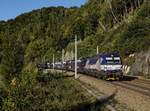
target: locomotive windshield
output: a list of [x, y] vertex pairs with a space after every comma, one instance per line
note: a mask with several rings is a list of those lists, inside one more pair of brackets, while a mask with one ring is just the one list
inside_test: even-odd
[[120, 57], [106, 57], [106, 63], [111, 65], [120, 64], [121, 64], [121, 62]]
[[107, 64], [121, 64], [121, 61], [119, 60], [107, 60]]

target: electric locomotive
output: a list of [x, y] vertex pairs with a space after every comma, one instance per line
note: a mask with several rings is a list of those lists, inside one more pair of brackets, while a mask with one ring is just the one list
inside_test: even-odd
[[122, 69], [122, 65], [121, 58], [119, 54], [120, 53], [102, 53], [104, 54], [99, 54], [91, 58], [87, 59], [87, 61], [84, 68], [87, 70], [90, 70], [87, 72], [96, 72], [92, 75], [109, 80], [113, 80], [120, 79], [123, 77]]

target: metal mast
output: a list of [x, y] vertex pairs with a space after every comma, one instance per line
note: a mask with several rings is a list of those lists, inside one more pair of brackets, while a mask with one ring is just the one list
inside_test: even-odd
[[97, 54], [99, 54], [99, 46], [97, 46]]
[[53, 71], [55, 67], [55, 58], [53, 53]]
[[77, 79], [77, 36], [75, 36], [75, 79]]
[[64, 48], [62, 51], [62, 69], [64, 65], [63, 66], [64, 60]]

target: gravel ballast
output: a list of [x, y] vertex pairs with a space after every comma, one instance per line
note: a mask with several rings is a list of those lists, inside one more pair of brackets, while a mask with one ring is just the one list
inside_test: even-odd
[[91, 85], [95, 87], [101, 92], [107, 95], [112, 95], [110, 94], [116, 93], [114, 97], [114, 99], [120, 103], [121, 104], [126, 104], [124, 105], [128, 108], [126, 109], [131, 109], [135, 111], [150, 111], [150, 97], [146, 96], [131, 90], [124, 88], [123, 88], [119, 86], [112, 85], [111, 83], [95, 78], [89, 76], [83, 75], [79, 75], [79, 80], [84, 81], [86, 83]]
[[[90, 86], [94, 87], [101, 93], [108, 96], [114, 95], [114, 100], [117, 101], [118, 104], [120, 104], [119, 106], [125, 106], [125, 107], [123, 107], [123, 111], [125, 110], [128, 111], [150, 111], [150, 97], [148, 96], [146, 96], [142, 94], [123, 87], [114, 85], [109, 82], [95, 78], [90, 76], [79, 74], [78, 75], [78, 80], [87, 84], [92, 85]], [[65, 72], [69, 74], [69, 75], [73, 75], [75, 73], [73, 72]], [[125, 108], [126, 106], [126, 109]]]

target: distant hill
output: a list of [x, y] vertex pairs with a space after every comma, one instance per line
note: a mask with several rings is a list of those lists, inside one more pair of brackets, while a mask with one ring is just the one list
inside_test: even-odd
[[42, 62], [52, 59], [52, 55], [55, 54], [56, 59], [59, 59], [61, 55], [61, 51], [63, 48], [67, 52], [71, 52], [74, 48], [74, 36], [77, 35], [80, 41], [78, 44], [78, 57], [85, 57], [94, 55], [96, 51], [96, 47], [99, 46], [99, 52], [119, 51], [123, 56], [128, 55], [132, 53], [137, 52], [148, 50], [150, 47], [150, 8], [148, 5], [149, 0], [88, 0], [87, 3], [79, 8], [73, 7], [71, 8], [57, 7], [41, 8], [43, 9], [34, 10], [28, 13], [25, 13], [13, 19], [6, 21], [0, 21], [0, 71], [1, 74], [8, 74], [8, 78], [11, 74], [12, 76], [22, 71], [22, 69], [27, 68], [32, 64], [36, 64]]

